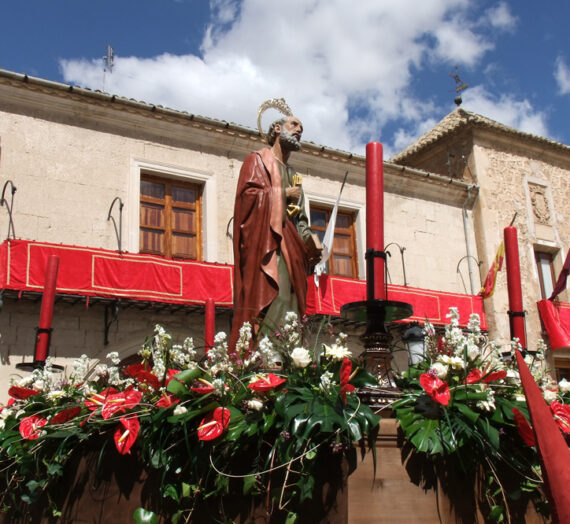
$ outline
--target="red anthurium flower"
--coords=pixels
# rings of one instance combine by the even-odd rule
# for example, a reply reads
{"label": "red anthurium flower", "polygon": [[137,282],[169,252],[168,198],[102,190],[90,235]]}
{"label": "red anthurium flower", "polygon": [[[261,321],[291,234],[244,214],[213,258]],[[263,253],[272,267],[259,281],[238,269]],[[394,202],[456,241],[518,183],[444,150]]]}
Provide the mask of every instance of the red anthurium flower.
{"label": "red anthurium flower", "polygon": [[50,419],[49,423],[52,424],[64,423],[78,416],[81,411],[81,407],[77,406],[73,406],[65,409],[57,413]]}
{"label": "red anthurium flower", "polygon": [[37,415],[32,415],[22,419],[19,425],[19,431],[21,435],[24,439],[33,440],[39,438],[40,434],[40,428],[44,426],[47,422],[47,420]]}
{"label": "red anthurium flower", "polygon": [[503,379],[507,376],[507,372],[504,370],[500,370],[502,371],[498,371],[490,373],[486,376],[485,376],[483,380],[485,383],[489,383],[495,381]]}
{"label": "red anthurium flower", "polygon": [[114,387],[109,387],[96,394],[92,395],[92,396],[85,400],[85,405],[89,410],[94,411],[100,407],[103,406],[108,396],[113,394],[117,394],[118,392]]}
{"label": "red anthurium flower", "polygon": [[557,401],[553,401],[550,405],[550,408],[553,414],[553,416],[560,428],[565,434],[570,434],[570,406],[561,403]]}
{"label": "red anthurium flower", "polygon": [[480,381],[483,375],[483,372],[479,369],[473,369],[473,370],[469,372],[466,378],[466,384],[472,384],[476,383]]}
{"label": "red anthurium flower", "polygon": [[516,408],[512,408],[512,412],[514,415],[517,428],[519,434],[527,446],[532,447],[536,445],[536,442],[534,432],[526,418],[520,410]]}
{"label": "red anthurium flower", "polygon": [[255,391],[261,392],[270,390],[279,386],[286,382],[286,379],[279,377],[272,373],[267,374],[269,375],[263,376],[258,375],[259,380],[249,383],[248,386],[251,389]]}
{"label": "red anthurium flower", "polygon": [[172,369],[168,369],[167,372],[166,376],[165,383],[167,386],[170,381],[176,374],[180,373],[180,370]]}
{"label": "red anthurium flower", "polygon": [[142,392],[132,388],[129,388],[123,392],[113,394],[108,396],[101,410],[102,419],[108,419],[114,415],[114,414],[123,412],[136,406],[140,401],[142,397]]}
{"label": "red anthurium flower", "polygon": [[165,407],[163,408],[169,407],[181,401],[180,400],[180,399],[174,395],[170,393],[165,392],[157,402],[156,405],[158,407]]}
{"label": "red anthurium flower", "polygon": [[24,400],[32,396],[35,396],[39,394],[36,390],[30,388],[26,388],[14,385],[9,388],[8,393],[11,397],[16,398],[14,399]]}
{"label": "red anthurium flower", "polygon": [[124,369],[124,373],[128,376],[135,378],[139,383],[144,384],[151,386],[155,390],[159,389],[160,383],[158,377],[151,372],[150,367],[146,364],[133,364]]}
{"label": "red anthurium flower", "polygon": [[199,394],[204,395],[215,391],[215,387],[208,381],[204,379],[200,378],[190,388],[191,391]]}
{"label": "red anthurium flower", "polygon": [[354,386],[348,383],[351,377],[352,363],[349,358],[344,358],[341,366],[340,373],[340,395],[344,403],[346,403],[346,393],[354,391]]}
{"label": "red anthurium flower", "polygon": [[137,438],[140,428],[140,423],[137,416],[132,415],[128,416],[120,417],[119,421],[120,423],[114,434],[114,440],[118,451],[122,454],[129,454],[132,447]]}
{"label": "red anthurium flower", "polygon": [[227,408],[218,407],[200,422],[197,433],[199,439],[205,441],[212,440],[221,435],[228,426],[230,421],[230,412]]}
{"label": "red anthurium flower", "polygon": [[420,376],[419,381],[421,386],[432,399],[443,405],[448,405],[450,398],[450,391],[447,383],[431,373],[425,373]]}

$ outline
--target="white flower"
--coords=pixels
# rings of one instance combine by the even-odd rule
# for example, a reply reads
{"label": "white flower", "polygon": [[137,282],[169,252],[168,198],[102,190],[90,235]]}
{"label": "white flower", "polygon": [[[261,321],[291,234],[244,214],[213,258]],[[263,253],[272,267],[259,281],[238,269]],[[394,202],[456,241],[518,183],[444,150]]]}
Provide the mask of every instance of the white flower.
{"label": "white flower", "polygon": [[328,394],[329,393],[331,388],[334,383],[333,378],[333,373],[328,371],[326,371],[321,375],[320,380],[320,387],[324,392]]}
{"label": "white flower", "polygon": [[61,398],[65,396],[65,392],[61,390],[55,390],[48,392],[47,395],[46,395],[48,399],[53,400]]}
{"label": "white flower", "polygon": [[312,361],[311,356],[309,352],[306,348],[300,347],[296,347],[291,353],[291,357],[295,366],[300,368],[304,368],[308,366]]}
{"label": "white flower", "polygon": [[543,391],[543,396],[546,402],[550,404],[552,402],[557,400],[557,392],[549,389],[547,389]]}
{"label": "white flower", "polygon": [[187,412],[187,408],[181,405],[177,405],[173,411],[173,415],[181,415]]}
{"label": "white flower", "polygon": [[570,393],[570,382],[563,378],[558,384],[559,390],[560,388],[561,393]]}
{"label": "white flower", "polygon": [[467,346],[467,355],[470,360],[473,361],[480,355],[480,351],[479,346],[473,343],[468,343]]}
{"label": "white flower", "polygon": [[487,399],[485,400],[481,400],[476,403],[476,406],[480,409],[488,411],[494,411],[496,408],[494,396],[494,391],[488,388],[487,393]]}
{"label": "white flower", "polygon": [[120,360],[118,352],[114,351],[107,354],[106,358],[110,360],[114,365],[118,365],[120,362]]}
{"label": "white flower", "polygon": [[260,411],[263,407],[263,402],[260,400],[256,399],[252,399],[247,401],[247,407],[251,409],[256,411]]}
{"label": "white flower", "polygon": [[323,344],[325,357],[329,358],[334,361],[340,361],[347,357],[352,356],[349,350],[346,346],[335,343],[330,346]]}
{"label": "white flower", "polygon": [[448,367],[442,363],[440,362],[436,362],[431,366],[431,370],[433,370],[436,374],[438,378],[443,379],[447,376],[448,371]]}

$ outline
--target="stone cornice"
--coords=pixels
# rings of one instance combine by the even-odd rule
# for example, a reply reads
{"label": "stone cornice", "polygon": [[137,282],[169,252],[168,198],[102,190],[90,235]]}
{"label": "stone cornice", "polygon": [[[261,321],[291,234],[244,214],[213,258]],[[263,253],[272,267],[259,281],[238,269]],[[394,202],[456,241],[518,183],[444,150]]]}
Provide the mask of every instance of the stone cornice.
{"label": "stone cornice", "polygon": [[[0,69],[0,109],[47,119],[70,125],[79,126],[102,132],[115,133],[143,140],[152,140],[234,158],[241,160],[252,151],[265,145],[257,131],[235,124],[188,113],[87,89],[28,76]],[[457,206],[471,207],[478,192],[477,187],[458,180],[386,162],[384,186],[386,191],[412,198],[421,198]],[[365,185],[365,157],[304,141],[302,151],[294,155],[291,162],[299,172],[341,180],[347,170],[351,173],[350,183]]]}

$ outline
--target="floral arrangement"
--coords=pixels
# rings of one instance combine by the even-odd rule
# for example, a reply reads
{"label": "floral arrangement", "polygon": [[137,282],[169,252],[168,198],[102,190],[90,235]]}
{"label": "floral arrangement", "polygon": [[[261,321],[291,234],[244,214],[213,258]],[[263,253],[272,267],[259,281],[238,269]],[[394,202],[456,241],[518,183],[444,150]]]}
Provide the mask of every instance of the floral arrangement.
{"label": "floral arrangement", "polygon": [[343,456],[359,442],[364,454],[367,444],[374,443],[380,419],[354,395],[355,387],[373,384],[375,379],[352,359],[344,336],[331,334],[331,344],[317,343],[307,350],[308,325],[291,312],[273,339],[263,338],[253,350],[250,324],[243,325],[235,352],[229,352],[225,333],[217,334],[213,349],[200,355],[190,338],[181,345],[173,344],[172,337],[159,326],[140,351],[140,363],[121,368],[117,353],[108,354],[111,363],[93,365],[85,355],[78,359],[68,377],[62,378],[47,361],[45,367],[12,384],[9,404],[0,408],[0,437],[1,503],[4,511],[25,515],[31,506],[40,504],[51,517],[62,514],[57,500],[58,484],[68,465],[92,443],[101,448],[99,460],[130,454],[136,455],[148,470],[160,476],[160,510],[140,507],[133,516],[137,522],[154,522],[161,516],[172,522],[189,521],[205,502],[218,513],[209,518],[225,520],[223,497],[258,497],[264,502],[267,515],[281,513],[294,523],[298,507],[314,495],[314,474],[321,461]]}
{"label": "floral arrangement", "polygon": [[[448,316],[450,320],[442,337],[436,336],[434,327],[428,323],[424,327],[425,337],[425,358],[403,373],[400,385],[404,391],[402,397],[392,407],[413,453],[419,454],[434,465],[443,462],[447,470],[453,462],[466,476],[478,477],[481,483],[482,503],[487,512],[486,519],[493,521],[511,521],[510,504],[524,495],[533,500],[538,512],[548,512],[541,490],[542,477],[532,431],[528,423],[528,412],[513,351],[521,347],[515,339],[508,353],[502,352],[496,344],[486,341],[480,330],[479,316],[472,315],[465,333],[459,326],[459,314],[453,307]],[[540,343],[538,350],[525,356],[525,360],[551,408],[552,414],[564,435],[570,438],[570,382],[563,380],[557,384],[548,375],[544,359],[544,347]]]}

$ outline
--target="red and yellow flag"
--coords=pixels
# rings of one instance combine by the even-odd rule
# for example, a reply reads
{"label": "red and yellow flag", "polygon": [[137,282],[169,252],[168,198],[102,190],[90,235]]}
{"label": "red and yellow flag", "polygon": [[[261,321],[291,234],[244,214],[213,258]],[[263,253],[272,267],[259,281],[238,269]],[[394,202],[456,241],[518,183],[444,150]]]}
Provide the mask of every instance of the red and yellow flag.
{"label": "red and yellow flag", "polygon": [[498,272],[501,270],[505,253],[504,241],[502,241],[498,249],[493,262],[489,270],[482,288],[478,294],[484,298],[487,298],[493,295],[494,290],[497,276]]}

